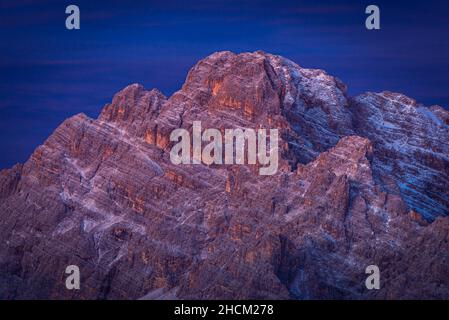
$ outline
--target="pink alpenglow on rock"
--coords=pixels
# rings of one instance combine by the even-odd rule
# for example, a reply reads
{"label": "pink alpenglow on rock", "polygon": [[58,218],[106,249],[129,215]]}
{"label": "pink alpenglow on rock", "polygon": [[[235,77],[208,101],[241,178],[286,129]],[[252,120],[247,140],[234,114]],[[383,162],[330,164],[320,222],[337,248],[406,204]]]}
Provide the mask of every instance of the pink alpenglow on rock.
{"label": "pink alpenglow on rock", "polygon": [[[401,94],[388,92],[364,94],[350,98],[342,81],[321,70],[304,68],[285,58],[261,52],[235,54],[227,51],[215,53],[198,62],[190,71],[182,88],[168,98],[155,89],[147,90],[141,85],[133,84],[120,91],[95,120],[80,114],[65,120],[25,163],[0,171],[0,299],[71,299],[374,299],[440,299],[449,297],[449,113],[439,106],[426,107]],[[270,166],[245,150],[237,164],[235,145],[232,151],[233,163],[215,161],[214,144],[208,149],[210,158],[202,158],[211,136],[239,127],[278,132],[276,171],[270,176],[259,174],[259,170]],[[216,130],[208,133],[199,150],[191,146],[187,163],[173,164],[169,153],[180,140],[169,139],[174,130],[183,129],[191,136],[196,120],[203,128]],[[80,290],[67,290],[65,269],[71,265],[79,267]],[[380,273],[379,289],[365,286],[367,266],[377,266]]]}

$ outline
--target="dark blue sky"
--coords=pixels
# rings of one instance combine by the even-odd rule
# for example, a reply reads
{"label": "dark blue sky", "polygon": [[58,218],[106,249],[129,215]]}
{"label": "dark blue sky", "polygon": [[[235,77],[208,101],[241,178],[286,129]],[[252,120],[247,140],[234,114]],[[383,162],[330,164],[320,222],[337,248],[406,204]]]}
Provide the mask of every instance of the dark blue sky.
{"label": "dark blue sky", "polygon": [[[103,106],[112,99],[113,94],[128,84],[138,82],[149,88],[157,87],[167,96],[180,88],[190,67],[200,59],[215,51],[228,50],[236,52],[261,50],[285,56],[305,67],[321,68],[343,80],[347,84],[352,95],[367,91],[391,90],[404,93],[428,105],[437,104],[449,107],[449,21],[449,1],[264,1],[77,1],[42,1],[30,0],[8,1],[0,0],[0,168],[10,167],[17,162],[24,162],[35,148],[66,118],[81,111],[95,118]],[[381,31],[369,31],[365,29],[365,7],[369,4],[379,5],[381,12]],[[79,5],[81,13],[81,29],[68,31],[65,27],[65,7],[70,4]]]}

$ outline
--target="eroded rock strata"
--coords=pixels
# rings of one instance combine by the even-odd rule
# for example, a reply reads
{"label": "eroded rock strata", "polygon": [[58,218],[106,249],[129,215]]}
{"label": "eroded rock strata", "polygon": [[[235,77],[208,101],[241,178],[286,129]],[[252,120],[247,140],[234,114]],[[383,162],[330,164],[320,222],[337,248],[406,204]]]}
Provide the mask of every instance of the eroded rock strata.
{"label": "eroded rock strata", "polygon": [[[168,99],[156,89],[149,91],[135,83],[118,92],[96,120],[79,113],[62,123],[42,146],[38,147],[26,163],[0,172],[0,298],[5,299],[37,298],[130,299],[312,299],[335,298],[358,299],[449,298],[449,112],[438,106],[426,107],[401,94],[386,92],[349,97],[344,83],[321,70],[305,69],[284,58],[260,52],[239,54],[218,52],[198,62],[190,71],[182,88]],[[169,156],[171,130],[178,128],[190,129],[195,120],[202,121],[203,128],[277,128],[280,132],[280,167],[275,176],[259,176],[255,165],[172,165]],[[81,270],[81,290],[65,289],[65,267],[76,264]],[[365,267],[378,264],[381,272],[381,290],[366,290]]]}

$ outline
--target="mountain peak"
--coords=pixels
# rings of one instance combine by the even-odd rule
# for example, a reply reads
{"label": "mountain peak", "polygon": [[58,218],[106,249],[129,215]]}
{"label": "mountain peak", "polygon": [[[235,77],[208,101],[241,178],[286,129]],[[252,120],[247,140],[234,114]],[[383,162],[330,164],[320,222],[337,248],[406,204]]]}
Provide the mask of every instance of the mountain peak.
{"label": "mountain peak", "polygon": [[[132,84],[117,93],[96,120],[79,113],[61,124],[42,146],[38,147],[26,163],[0,173],[0,235],[1,247],[0,282],[4,284],[0,298],[129,298],[168,296],[182,299],[345,298],[443,298],[449,295],[449,280],[446,259],[441,259],[441,252],[449,252],[447,233],[449,200],[447,174],[449,163],[447,112],[436,106],[428,108],[403,95],[389,92],[349,97],[344,83],[322,70],[302,68],[286,58],[262,52],[236,54],[225,50],[212,54],[192,67],[182,88],[168,98],[155,89],[147,91],[141,84]],[[258,176],[258,165],[175,164],[170,161],[171,131],[182,128],[191,133],[194,121],[200,121],[203,129],[278,129],[279,170],[272,177]],[[79,266],[85,275],[84,290],[64,290],[59,276],[68,262]],[[365,290],[359,276],[373,263],[382,267],[383,290]]]}

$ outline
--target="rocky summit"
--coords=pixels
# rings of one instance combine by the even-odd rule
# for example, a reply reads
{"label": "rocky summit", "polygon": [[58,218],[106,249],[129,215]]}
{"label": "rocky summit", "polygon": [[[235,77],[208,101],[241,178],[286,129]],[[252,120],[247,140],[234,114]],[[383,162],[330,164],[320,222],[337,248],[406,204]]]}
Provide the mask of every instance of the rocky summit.
{"label": "rocky summit", "polygon": [[[433,299],[449,298],[449,112],[438,106],[427,107],[402,94],[389,92],[363,94],[351,98],[344,83],[321,70],[303,68],[288,59],[258,51],[253,53],[218,52],[198,62],[190,71],[182,88],[168,99],[156,89],[148,90],[138,84],[132,84],[116,94],[95,120],[80,113],[64,121],[45,142],[35,150],[27,162],[0,171],[0,298],[5,299],[394,299],[418,298]],[[193,121],[201,121],[203,128],[275,128],[279,130],[279,170],[272,176],[258,175],[258,165],[173,164],[170,160],[170,133],[179,127],[191,131]],[[80,290],[66,289],[66,269],[71,264],[80,269]],[[380,272],[380,289],[367,290],[365,268],[377,265]]]}

